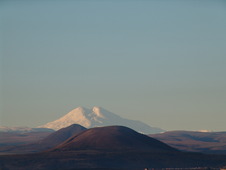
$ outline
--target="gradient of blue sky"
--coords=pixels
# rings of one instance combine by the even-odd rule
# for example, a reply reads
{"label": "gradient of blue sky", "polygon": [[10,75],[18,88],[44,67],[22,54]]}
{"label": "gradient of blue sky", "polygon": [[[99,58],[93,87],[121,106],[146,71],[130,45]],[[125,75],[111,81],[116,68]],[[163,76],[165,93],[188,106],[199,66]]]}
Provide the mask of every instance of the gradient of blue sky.
{"label": "gradient of blue sky", "polygon": [[125,0],[119,1],[109,0],[105,1],[101,0],[67,1],[60,0],[38,1],[23,0],[23,1],[4,0],[0,2],[1,18],[0,34],[1,38],[1,91],[1,102],[0,125],[17,126],[37,126],[60,117],[75,107],[82,106],[88,107],[101,106],[115,113],[127,118],[140,120],[152,126],[160,127],[167,130],[182,129],[192,130],[205,129],[219,131],[226,131],[226,4],[224,0],[204,1],[198,0],[147,1]]}

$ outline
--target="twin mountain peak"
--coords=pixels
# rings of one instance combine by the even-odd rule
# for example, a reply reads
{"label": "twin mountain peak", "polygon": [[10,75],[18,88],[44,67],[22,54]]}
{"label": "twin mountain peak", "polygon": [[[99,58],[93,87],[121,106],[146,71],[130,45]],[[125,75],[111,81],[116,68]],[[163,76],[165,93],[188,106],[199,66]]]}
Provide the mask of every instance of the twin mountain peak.
{"label": "twin mountain peak", "polygon": [[48,123],[37,128],[48,128],[56,130],[69,126],[73,124],[78,124],[83,126],[87,128],[100,127],[104,126],[119,125],[126,126],[140,132],[148,134],[157,133],[159,133],[165,131],[159,128],[153,127],[152,127],[144,123],[139,121],[126,119],[121,117],[120,116],[105,109],[101,107],[96,107],[96,106],[91,109],[88,109],[83,107],[79,107],[74,109],[62,117],[54,121]]}

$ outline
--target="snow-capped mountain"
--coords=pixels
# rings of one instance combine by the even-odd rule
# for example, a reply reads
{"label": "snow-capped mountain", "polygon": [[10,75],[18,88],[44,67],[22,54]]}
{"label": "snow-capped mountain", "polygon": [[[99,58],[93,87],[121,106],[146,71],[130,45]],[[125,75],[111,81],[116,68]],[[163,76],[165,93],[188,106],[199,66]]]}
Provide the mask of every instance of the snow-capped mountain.
{"label": "snow-capped mountain", "polygon": [[113,125],[121,125],[129,127],[137,131],[148,134],[163,132],[165,130],[163,130],[159,128],[151,127],[148,125],[144,123],[139,121],[126,119],[119,116],[100,107],[93,107],[92,109],[88,109],[81,107],[79,107],[71,111],[64,116],[54,121],[38,127],[39,128],[48,128],[56,130],[69,126],[72,124],[79,124],[87,128],[88,128]]}

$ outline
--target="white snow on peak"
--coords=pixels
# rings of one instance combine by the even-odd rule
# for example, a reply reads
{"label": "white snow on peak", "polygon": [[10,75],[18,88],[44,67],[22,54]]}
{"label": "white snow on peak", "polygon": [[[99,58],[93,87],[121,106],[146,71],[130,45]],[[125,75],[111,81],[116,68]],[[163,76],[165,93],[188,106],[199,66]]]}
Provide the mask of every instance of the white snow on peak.
{"label": "white snow on peak", "polygon": [[198,130],[198,132],[203,132],[206,133],[204,132],[208,133],[206,132],[211,132],[213,131],[202,129],[204,130]]}
{"label": "white snow on peak", "polygon": [[99,117],[104,118],[104,116],[101,112],[101,108],[99,107],[95,107],[97,106],[93,107],[93,109],[92,110],[95,115]]}
{"label": "white snow on peak", "polygon": [[52,122],[50,122],[42,126],[38,126],[41,127],[50,128],[55,130],[59,130],[60,129],[71,125],[72,124],[79,124],[85,127],[90,127],[91,123],[89,119],[87,119],[85,114],[85,109],[81,107],[79,107],[71,111],[64,116]]}
{"label": "white snow on peak", "polygon": [[162,129],[158,128],[151,127],[139,121],[131,120],[123,118],[119,116],[100,107],[95,106],[91,109],[88,109],[81,107],[76,108],[71,111],[62,117],[54,121],[48,123],[38,127],[41,128],[48,128],[56,130],[69,126],[72,124],[79,124],[87,128],[88,128],[113,125],[121,125],[129,127],[137,131],[150,134],[153,133],[158,133],[163,131]]}

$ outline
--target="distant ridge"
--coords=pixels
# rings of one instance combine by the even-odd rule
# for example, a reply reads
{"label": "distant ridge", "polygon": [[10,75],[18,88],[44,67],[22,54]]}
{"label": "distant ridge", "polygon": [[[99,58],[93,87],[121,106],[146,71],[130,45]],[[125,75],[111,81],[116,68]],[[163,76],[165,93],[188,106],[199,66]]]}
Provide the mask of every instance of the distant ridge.
{"label": "distant ridge", "polygon": [[198,131],[167,131],[167,132],[156,134],[149,135],[149,136],[157,139],[175,148],[186,151],[198,152],[216,154],[226,154],[226,132],[210,132],[206,131],[202,132]]}
{"label": "distant ridge", "polygon": [[79,124],[87,128],[98,127],[115,125],[119,125],[126,126],[140,132],[147,134],[151,134],[163,132],[165,130],[163,130],[159,128],[152,127],[142,122],[123,118],[115,114],[100,107],[93,107],[92,109],[88,109],[81,107],[79,107],[71,111],[62,117],[54,121],[48,123],[38,127],[41,128],[48,128],[56,130],[69,126],[72,124]]}
{"label": "distant ridge", "polygon": [[22,127],[14,127],[4,126],[0,126],[0,132],[12,132],[19,133],[34,132],[53,132],[54,130],[50,128],[38,128]]}
{"label": "distant ridge", "polygon": [[27,153],[38,152],[42,151],[55,147],[65,141],[71,137],[76,135],[80,133],[85,130],[86,130],[86,128],[82,126],[77,124],[73,124],[65,128],[63,128],[57,131],[52,133],[43,139],[29,144],[20,145],[16,146],[6,147],[4,151],[4,147],[0,148],[0,153]]}

